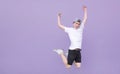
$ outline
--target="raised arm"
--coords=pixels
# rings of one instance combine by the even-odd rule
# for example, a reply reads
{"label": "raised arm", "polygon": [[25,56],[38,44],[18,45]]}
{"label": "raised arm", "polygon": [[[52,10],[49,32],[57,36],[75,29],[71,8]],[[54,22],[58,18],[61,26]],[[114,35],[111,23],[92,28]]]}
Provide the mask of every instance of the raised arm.
{"label": "raised arm", "polygon": [[65,30],[65,25],[64,27],[61,23],[61,13],[58,13],[58,26],[63,30]]}
{"label": "raised arm", "polygon": [[87,20],[87,7],[85,6],[83,6],[84,15],[82,23],[83,22],[85,24]]}

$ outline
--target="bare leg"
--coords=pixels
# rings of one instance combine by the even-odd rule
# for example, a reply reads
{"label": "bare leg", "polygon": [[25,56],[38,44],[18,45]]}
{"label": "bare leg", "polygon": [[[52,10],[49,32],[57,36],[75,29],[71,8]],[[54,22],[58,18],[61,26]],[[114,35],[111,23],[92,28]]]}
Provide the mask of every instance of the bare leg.
{"label": "bare leg", "polygon": [[68,64],[67,63],[67,59],[64,54],[65,53],[61,53],[60,55],[64,64],[66,67],[66,68],[70,68],[72,66]]}
{"label": "bare leg", "polygon": [[63,62],[66,67],[66,68],[70,68],[72,66],[67,63],[68,62],[66,56],[65,57],[64,53],[62,49],[54,49],[53,51],[57,53],[59,55],[60,55],[61,58]]}
{"label": "bare leg", "polygon": [[78,63],[74,62],[77,68],[80,68],[81,67],[81,63]]}

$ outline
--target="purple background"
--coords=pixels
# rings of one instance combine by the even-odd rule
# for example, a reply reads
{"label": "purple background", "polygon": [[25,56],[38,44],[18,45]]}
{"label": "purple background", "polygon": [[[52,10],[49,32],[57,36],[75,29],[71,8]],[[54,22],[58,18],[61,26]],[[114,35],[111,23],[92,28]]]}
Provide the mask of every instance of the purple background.
{"label": "purple background", "polygon": [[[119,10],[120,5],[120,1],[118,0],[0,0],[0,74],[120,74],[120,57],[119,59],[120,53],[120,21],[119,23],[120,17],[120,8]],[[55,48],[61,48],[65,49],[66,52],[69,46],[69,40],[67,35],[61,30],[57,27],[57,14],[58,12],[62,12],[62,23],[67,26],[72,26],[72,22],[74,18],[81,18],[83,17],[83,13],[82,6],[85,5],[88,7],[88,20],[85,27],[83,36],[82,65],[80,69],[76,69],[76,68],[73,64],[72,68],[67,70],[64,66],[60,58],[57,54],[52,51]]]}

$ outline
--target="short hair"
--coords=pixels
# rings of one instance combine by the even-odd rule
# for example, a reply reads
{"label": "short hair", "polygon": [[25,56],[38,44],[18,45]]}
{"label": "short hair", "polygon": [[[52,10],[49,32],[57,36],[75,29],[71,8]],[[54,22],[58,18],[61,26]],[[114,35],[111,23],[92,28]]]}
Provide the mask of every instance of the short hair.
{"label": "short hair", "polygon": [[73,23],[78,22],[81,24],[81,20],[77,18],[73,21]]}

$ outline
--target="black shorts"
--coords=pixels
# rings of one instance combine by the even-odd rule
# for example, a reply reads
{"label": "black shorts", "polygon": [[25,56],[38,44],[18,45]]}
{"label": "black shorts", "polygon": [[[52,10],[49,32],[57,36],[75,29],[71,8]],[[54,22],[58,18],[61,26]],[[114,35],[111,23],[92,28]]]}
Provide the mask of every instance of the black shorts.
{"label": "black shorts", "polygon": [[68,59],[68,64],[71,65],[72,65],[74,61],[77,63],[81,63],[81,51],[80,53],[81,49],[71,50],[69,48],[68,54],[67,61]]}

